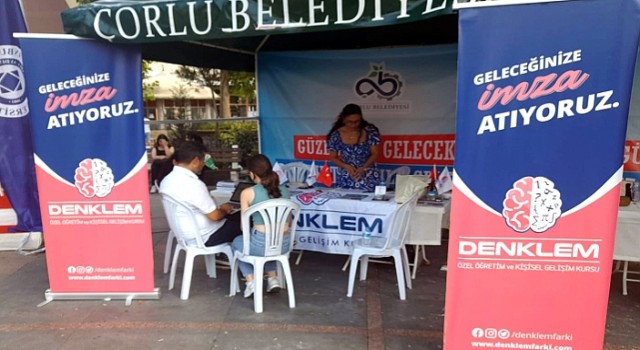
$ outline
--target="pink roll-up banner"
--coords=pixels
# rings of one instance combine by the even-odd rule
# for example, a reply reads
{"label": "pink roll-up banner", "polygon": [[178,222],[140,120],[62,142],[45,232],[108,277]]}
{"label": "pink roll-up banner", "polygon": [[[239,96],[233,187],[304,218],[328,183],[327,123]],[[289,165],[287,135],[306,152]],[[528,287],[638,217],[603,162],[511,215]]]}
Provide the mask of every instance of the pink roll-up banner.
{"label": "pink roll-up banner", "polygon": [[115,297],[156,299],[160,294],[154,287],[152,246],[147,161],[144,140],[144,134],[141,79],[141,56],[137,50],[66,36],[40,36],[33,34],[19,37],[23,49],[29,101],[31,112],[37,178],[44,231],[50,287],[46,294],[47,300],[62,299]]}
{"label": "pink roll-up banner", "polygon": [[452,202],[445,312],[444,348],[451,350],[474,349],[602,349],[603,345],[622,170],[625,136],[640,24],[639,2],[635,0],[584,0],[460,9],[456,159]]}

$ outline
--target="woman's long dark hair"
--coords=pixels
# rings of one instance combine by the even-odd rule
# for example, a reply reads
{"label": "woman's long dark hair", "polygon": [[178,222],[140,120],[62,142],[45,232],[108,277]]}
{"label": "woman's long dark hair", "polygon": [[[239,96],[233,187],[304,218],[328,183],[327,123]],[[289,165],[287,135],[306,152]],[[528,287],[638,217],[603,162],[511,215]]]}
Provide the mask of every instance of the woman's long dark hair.
{"label": "woman's long dark hair", "polygon": [[261,179],[261,183],[267,191],[270,198],[280,198],[282,195],[279,186],[280,181],[277,173],[272,170],[272,166],[268,158],[261,154],[257,154],[248,159],[247,164],[248,170]]}
{"label": "woman's long dark hair", "polygon": [[379,130],[374,124],[370,123],[364,119],[362,112],[361,107],[355,104],[348,104],[344,106],[327,135],[327,141],[329,140],[332,133],[337,130],[344,125],[344,118],[350,115],[356,114],[361,116],[361,121],[359,127],[358,142],[362,134],[363,130],[370,126],[374,128],[378,133]]}
{"label": "woman's long dark hair", "polygon": [[155,143],[154,146],[155,147],[157,148],[159,145],[159,141],[163,139],[167,141],[170,146],[170,141],[168,137],[164,134],[159,134],[157,138]]}

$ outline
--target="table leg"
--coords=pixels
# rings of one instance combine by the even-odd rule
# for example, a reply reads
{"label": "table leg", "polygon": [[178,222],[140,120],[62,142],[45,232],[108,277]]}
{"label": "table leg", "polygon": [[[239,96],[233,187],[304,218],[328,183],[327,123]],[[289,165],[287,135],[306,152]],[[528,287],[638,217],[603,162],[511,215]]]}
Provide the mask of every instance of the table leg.
{"label": "table leg", "polygon": [[614,273],[623,271],[619,268],[621,267],[621,262],[620,260],[616,260],[616,262],[613,272]]}
{"label": "table leg", "polygon": [[419,263],[420,262],[419,259],[420,249],[423,247],[420,245],[414,245],[414,254],[413,265],[413,269],[411,277],[413,279],[415,279],[416,274]]}
{"label": "table leg", "polygon": [[430,265],[431,264],[430,260],[426,257],[426,247],[424,246],[422,246],[422,257],[427,265]]}
{"label": "table leg", "polygon": [[348,268],[351,261],[351,256],[349,256],[347,260],[343,266],[342,269],[342,271],[346,271],[347,267]]}

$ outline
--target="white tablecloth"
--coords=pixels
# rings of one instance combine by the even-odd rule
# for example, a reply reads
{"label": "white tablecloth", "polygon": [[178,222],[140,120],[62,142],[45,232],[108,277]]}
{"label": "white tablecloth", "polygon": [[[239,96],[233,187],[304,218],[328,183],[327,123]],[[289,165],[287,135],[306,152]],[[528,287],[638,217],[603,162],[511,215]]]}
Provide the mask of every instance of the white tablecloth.
{"label": "white tablecloth", "polygon": [[[387,201],[372,201],[372,194],[367,194],[334,189],[320,192],[292,190],[292,199],[301,205],[301,217],[298,222],[296,249],[309,250],[335,254],[351,254],[352,247],[350,242],[361,237],[363,231],[370,227],[374,237],[387,237],[393,212],[397,206],[393,198]],[[419,205],[413,214],[411,224],[411,231],[406,244],[433,245],[441,245],[441,227],[448,227],[449,217],[449,201],[445,201],[444,206],[433,206]],[[211,194],[218,204],[228,201],[231,193],[212,191]],[[341,198],[348,194],[367,196],[361,200]]]}
{"label": "white tablecloth", "polygon": [[634,202],[628,206],[619,208],[614,254],[614,260],[636,261],[640,261],[640,204]]}
{"label": "white tablecloth", "polygon": [[412,215],[411,226],[410,232],[406,242],[407,244],[416,245],[441,245],[441,238],[442,228],[449,228],[450,200],[445,200],[442,206],[432,206],[419,203]]}

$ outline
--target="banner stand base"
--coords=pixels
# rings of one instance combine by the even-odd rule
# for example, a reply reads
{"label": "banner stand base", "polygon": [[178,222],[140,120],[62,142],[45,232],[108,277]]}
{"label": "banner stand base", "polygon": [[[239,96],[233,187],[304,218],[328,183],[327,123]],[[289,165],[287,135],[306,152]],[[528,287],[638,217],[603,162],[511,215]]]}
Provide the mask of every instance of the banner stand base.
{"label": "banner stand base", "polygon": [[55,293],[51,292],[48,288],[45,292],[45,301],[44,301],[36,306],[41,307],[55,300],[103,300],[108,301],[112,299],[125,299],[125,306],[130,306],[133,299],[145,299],[149,300],[151,299],[155,300],[159,299],[161,294],[159,288],[154,288],[154,292],[126,293]]}

